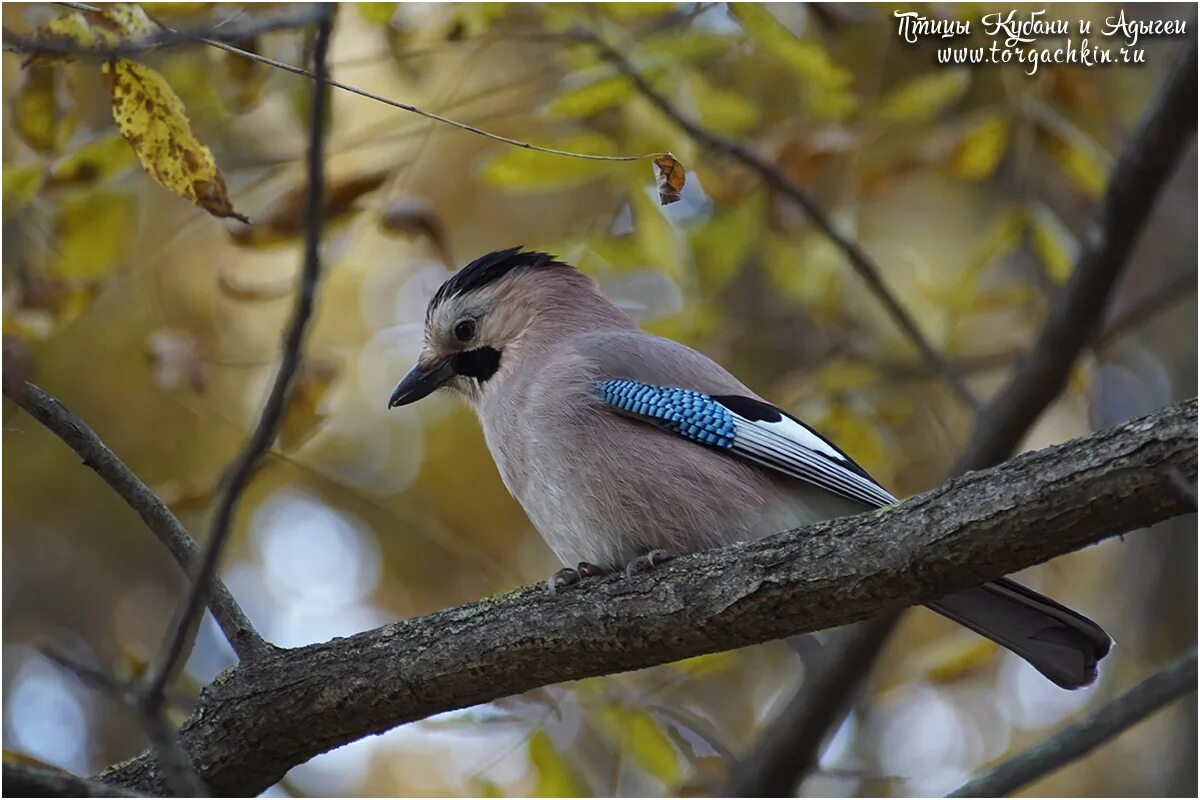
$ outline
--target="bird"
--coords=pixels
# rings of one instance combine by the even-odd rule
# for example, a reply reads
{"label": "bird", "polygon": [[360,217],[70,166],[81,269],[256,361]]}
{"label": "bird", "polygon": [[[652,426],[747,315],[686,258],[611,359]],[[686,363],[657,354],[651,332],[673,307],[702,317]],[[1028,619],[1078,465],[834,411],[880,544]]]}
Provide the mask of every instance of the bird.
{"label": "bird", "polygon": [[[564,567],[549,579],[553,592],[587,577],[618,570],[641,571],[676,555],[762,537],[816,522],[887,506],[898,501],[836,445],[788,412],[762,398],[712,359],[683,344],[645,332],[604,294],[595,279],[550,255],[517,247],[490,252],[462,267],[442,284],[427,304],[422,347],[415,366],[398,382],[387,407],[409,405],[442,388],[462,398],[475,412],[502,481]],[[927,603],[935,611],[1016,653],[1058,686],[1073,690],[1093,683],[1112,641],[1094,621],[1006,577]]]}

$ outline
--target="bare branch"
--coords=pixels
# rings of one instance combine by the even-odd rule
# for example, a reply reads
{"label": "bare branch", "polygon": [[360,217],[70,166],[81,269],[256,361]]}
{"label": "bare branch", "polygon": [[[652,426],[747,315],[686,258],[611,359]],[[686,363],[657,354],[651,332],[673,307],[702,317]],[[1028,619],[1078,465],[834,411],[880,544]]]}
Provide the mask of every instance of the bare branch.
{"label": "bare branch", "polygon": [[[644,576],[595,578],[552,597],[541,586],[395,623],[350,637],[286,651],[236,667],[208,688],[178,734],[209,785],[220,794],[255,794],[278,780],[287,770],[321,752],[399,724],[549,684],[638,668],[848,623],[951,593],[1052,558],[1109,536],[1191,512],[1191,503],[1180,495],[1168,473],[1176,469],[1190,479],[1196,475],[1196,403],[1194,399],[1088,437],[1021,456],[999,467],[966,475],[897,506],[679,558]],[[107,770],[104,779],[129,788],[158,792],[162,781],[152,757],[143,755]]]}
{"label": "bare branch", "polygon": [[1096,749],[1176,699],[1197,691],[1197,653],[1193,650],[1108,703],[1092,711],[1049,738],[1006,760],[952,792],[949,797],[1000,797],[1013,793]]}
{"label": "bare branch", "polygon": [[1193,37],[1176,55],[1166,80],[1134,133],[1125,144],[1095,219],[1091,224],[1072,274],[1030,351],[1007,386],[989,402],[958,461],[957,473],[994,464],[1011,454],[1029,428],[1066,385],[1072,366],[1099,329],[1109,297],[1162,189],[1196,131],[1197,47]]}
{"label": "bare branch", "polygon": [[774,165],[739,141],[722,136],[707,129],[685,115],[651,85],[622,52],[605,41],[592,31],[580,30],[574,33],[579,40],[590,42],[629,79],[644,97],[703,147],[732,157],[754,170],[766,184],[789,198],[801,208],[816,228],[836,246],[879,301],[893,321],[909,339],[924,358],[942,374],[962,401],[973,408],[978,408],[979,404],[954,367],[931,345],[914,320],[883,282],[880,269],[857,241],[839,230],[826,212],[804,188],[790,179]]}
{"label": "bare branch", "polygon": [[58,770],[26,764],[15,764],[4,762],[2,793],[4,797],[70,797],[127,798],[144,796],[107,784],[90,780]]}
{"label": "bare branch", "polygon": [[325,115],[329,100],[327,56],[332,30],[332,6],[321,3],[323,13],[319,21],[314,50],[314,65],[317,79],[313,86],[305,221],[306,231],[305,254],[293,313],[284,337],[281,362],[258,423],[243,450],[231,465],[223,482],[211,530],[185,602],[181,606],[160,656],[145,684],[145,692],[152,702],[161,702],[166,684],[174,675],[193,639],[225,545],[231,533],[233,518],[242,493],[274,443],[290,398],[295,375],[300,365],[320,275],[320,247],[323,222]]}
{"label": "bare branch", "polygon": [[[77,42],[19,35],[7,30],[3,34],[3,51],[29,55],[59,55],[103,59],[134,56],[158,49],[189,44],[207,44],[212,41],[229,42],[243,41],[268,33],[305,27],[315,21],[321,13],[318,4],[297,3],[286,7],[268,15],[247,15],[243,13],[212,25],[194,29],[173,29],[163,26],[153,35],[108,46],[88,46]],[[90,13],[98,11],[98,7],[77,3],[61,3],[60,5]]]}
{"label": "bare branch", "polygon": [[[32,417],[61,439],[137,513],[185,571],[191,571],[198,561],[199,547],[193,538],[157,495],[136,476],[84,421],[72,413],[57,400],[32,383],[25,383],[15,386],[5,383],[4,393]],[[260,636],[223,582],[217,578],[207,605],[240,660],[253,660],[271,648]]]}

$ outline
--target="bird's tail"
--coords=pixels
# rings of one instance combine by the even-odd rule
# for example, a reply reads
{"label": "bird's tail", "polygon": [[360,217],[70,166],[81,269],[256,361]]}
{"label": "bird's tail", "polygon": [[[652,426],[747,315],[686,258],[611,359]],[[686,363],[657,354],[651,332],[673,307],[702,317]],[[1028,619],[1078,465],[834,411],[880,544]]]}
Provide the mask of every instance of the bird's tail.
{"label": "bird's tail", "polygon": [[1007,578],[1003,578],[984,585],[953,594],[928,604],[930,608],[958,623],[967,627],[1021,656],[1051,681],[1063,688],[1074,689],[1089,685],[1096,679],[1098,662],[1109,652],[1112,642],[1108,634],[1093,621],[1062,605]]}

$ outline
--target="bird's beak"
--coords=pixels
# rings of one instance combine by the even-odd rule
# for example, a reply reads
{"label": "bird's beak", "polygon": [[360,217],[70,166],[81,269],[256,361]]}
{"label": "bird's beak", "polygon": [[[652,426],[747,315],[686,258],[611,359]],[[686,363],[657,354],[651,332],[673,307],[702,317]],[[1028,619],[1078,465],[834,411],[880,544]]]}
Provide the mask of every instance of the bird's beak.
{"label": "bird's beak", "polygon": [[435,391],[455,375],[450,359],[439,359],[428,364],[419,363],[410,370],[397,386],[392,394],[388,404],[389,409],[418,401]]}

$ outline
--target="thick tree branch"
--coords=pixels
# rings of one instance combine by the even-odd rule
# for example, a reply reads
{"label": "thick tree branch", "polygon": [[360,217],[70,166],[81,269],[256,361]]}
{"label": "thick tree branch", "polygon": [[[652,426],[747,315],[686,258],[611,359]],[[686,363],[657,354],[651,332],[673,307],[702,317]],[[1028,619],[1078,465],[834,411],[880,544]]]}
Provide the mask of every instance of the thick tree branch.
{"label": "thick tree branch", "polygon": [[1007,386],[989,402],[957,464],[958,473],[997,463],[1011,454],[1029,428],[1066,385],[1073,364],[1100,328],[1109,297],[1162,189],[1193,137],[1197,119],[1197,43],[1195,37],[1181,46],[1164,83],[1141,122],[1122,150],[1098,213],[1090,225],[1072,274],[1030,351]]}
{"label": "thick tree branch", "polygon": [[704,148],[730,156],[752,169],[769,186],[797,204],[816,228],[836,246],[895,323],[914,345],[925,360],[943,375],[960,399],[973,408],[979,408],[979,403],[958,372],[929,342],[912,317],[884,283],[881,270],[856,240],[839,230],[827,213],[805,189],[785,175],[779,168],[738,140],[725,137],[709,130],[685,115],[669,100],[654,88],[623,53],[591,31],[582,29],[573,33],[577,39],[591,43],[628,78],[645,98]]}
{"label": "thick tree branch", "polygon": [[73,797],[126,798],[143,796],[111,785],[83,778],[53,769],[23,764],[3,763],[2,795],[6,797]]}
{"label": "thick tree branch", "polygon": [[[1170,473],[1196,479],[1196,401],[1191,400],[1094,435],[1021,456],[993,470],[970,473],[894,507],[674,560],[645,576],[597,578],[552,597],[538,587],[404,621],[343,639],[282,652],[231,669],[203,691],[200,703],[178,734],[205,780],[219,793],[255,794],[275,782],[289,769],[326,750],[409,721],[555,683],[638,668],[852,622],[960,590],[1046,560],[1110,536],[1192,511],[1192,503],[1179,492]],[[106,770],[104,781],[151,793],[162,790],[153,756],[145,754]]]}
{"label": "thick tree branch", "polygon": [[1086,755],[1173,701],[1197,690],[1197,654],[1193,650],[1108,703],[1092,711],[1048,739],[1027,749],[978,776],[951,793],[949,797],[996,797],[1005,796]]}
{"label": "thick tree branch", "polygon": [[[198,559],[200,548],[185,528],[153,491],[140,480],[82,419],[76,416],[57,400],[29,382],[16,385],[5,382],[3,393],[63,441],[135,511],[185,571],[192,572]],[[254,658],[269,649],[220,578],[214,581],[209,608],[239,658],[245,660]]]}

